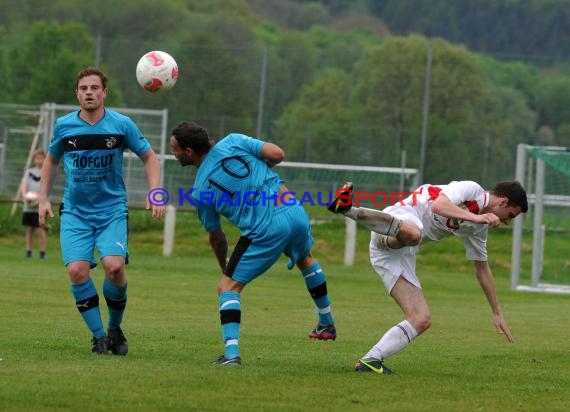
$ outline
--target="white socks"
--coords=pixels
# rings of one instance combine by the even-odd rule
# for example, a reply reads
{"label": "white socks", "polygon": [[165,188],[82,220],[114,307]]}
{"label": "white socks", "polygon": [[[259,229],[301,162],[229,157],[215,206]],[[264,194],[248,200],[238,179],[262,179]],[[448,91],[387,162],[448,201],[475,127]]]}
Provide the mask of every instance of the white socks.
{"label": "white socks", "polygon": [[373,358],[381,360],[385,359],[398,352],[406,348],[410,344],[412,340],[418,336],[418,333],[414,327],[406,320],[404,320],[387,331],[378,342],[378,343],[371,348],[364,358]]}
{"label": "white socks", "polygon": [[394,217],[388,213],[373,209],[352,206],[344,215],[356,221],[370,230],[377,233],[395,237],[398,235],[402,223],[400,219]]}

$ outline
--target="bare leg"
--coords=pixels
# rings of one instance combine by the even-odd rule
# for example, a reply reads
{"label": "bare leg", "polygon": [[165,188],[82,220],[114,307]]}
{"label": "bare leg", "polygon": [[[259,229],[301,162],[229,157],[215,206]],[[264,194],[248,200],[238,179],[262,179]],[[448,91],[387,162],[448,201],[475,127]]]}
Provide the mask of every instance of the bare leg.
{"label": "bare leg", "polygon": [[40,252],[44,252],[45,254],[47,244],[47,240],[46,231],[44,228],[40,227],[39,229],[38,227],[39,244],[39,248]]}
{"label": "bare leg", "polygon": [[32,250],[33,248],[33,241],[34,227],[28,226],[26,230],[26,250]]}
{"label": "bare leg", "polygon": [[363,358],[385,359],[399,352],[404,349],[420,334],[429,328],[431,321],[431,317],[428,305],[421,289],[413,285],[401,276],[392,290],[391,294],[398,304],[404,313],[406,319],[389,329],[382,337],[369,351]]}

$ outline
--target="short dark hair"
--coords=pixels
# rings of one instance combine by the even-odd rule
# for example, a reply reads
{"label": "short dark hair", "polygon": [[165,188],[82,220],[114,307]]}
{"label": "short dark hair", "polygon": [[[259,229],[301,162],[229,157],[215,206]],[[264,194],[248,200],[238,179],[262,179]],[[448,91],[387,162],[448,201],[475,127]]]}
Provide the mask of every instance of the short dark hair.
{"label": "short dark hair", "polygon": [[189,148],[193,150],[198,155],[202,155],[208,152],[213,145],[205,128],[194,122],[182,122],[173,128],[171,133],[176,139],[180,147],[184,149]]}
{"label": "short dark hair", "polygon": [[102,85],[104,90],[105,89],[107,88],[107,77],[104,72],[96,68],[89,67],[89,68],[84,69],[79,72],[76,78],[76,90],[77,88],[80,80],[85,77],[89,76],[94,75],[98,76],[101,80]]}
{"label": "short dark hair", "polygon": [[505,181],[503,182],[497,183],[491,192],[494,195],[498,197],[506,197],[508,200],[508,206],[520,206],[522,213],[526,213],[528,210],[528,204],[526,191],[518,181]]}

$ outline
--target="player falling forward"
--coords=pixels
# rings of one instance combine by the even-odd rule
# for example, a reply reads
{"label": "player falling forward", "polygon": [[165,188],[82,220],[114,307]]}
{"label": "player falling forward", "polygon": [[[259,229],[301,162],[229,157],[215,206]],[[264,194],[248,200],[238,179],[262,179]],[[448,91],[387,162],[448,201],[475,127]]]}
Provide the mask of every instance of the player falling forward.
{"label": "player falling forward", "polygon": [[[224,275],[218,285],[220,319],[225,351],[214,363],[218,365],[241,365],[238,348],[241,318],[241,293],[245,286],[268,270],[283,253],[290,258],[289,270],[296,264],[301,272],[308,290],[318,310],[318,324],[308,337],[321,340],[335,340],[336,334],[327,289],[325,273],[310,253],[313,241],[309,219],[304,209],[288,191],[277,174],[271,168],[283,160],[285,152],[276,145],[240,134],[230,134],[213,146],[205,129],[196,123],[184,122],[173,128],[170,144],[173,154],[182,166],[193,165],[197,167],[193,196],[201,223],[209,233],[210,243]],[[228,262],[227,260],[227,240],[220,223],[220,216],[224,216],[240,229],[241,236]]]}
{"label": "player falling forward", "polygon": [[491,192],[487,192],[477,183],[470,181],[454,181],[446,185],[423,185],[405,200],[382,211],[352,206],[351,196],[353,185],[349,181],[337,190],[337,196],[328,208],[332,213],[341,213],[363,225],[372,231],[369,249],[372,266],[380,276],[386,289],[403,311],[405,319],[387,331],[381,338],[356,364],[355,371],[385,374],[393,373],[384,364],[384,360],[404,349],[419,335],[430,327],[431,317],[429,308],[416,273],[416,257],[421,243],[436,241],[449,236],[457,236],[463,241],[468,259],[473,261],[477,278],[492,310],[495,327],[512,343],[513,337],[504,319],[497,297],[492,273],[487,260],[486,241],[489,227],[496,228],[502,223],[507,224],[521,213],[526,213],[528,209],[526,193],[522,186],[516,181],[498,183]]}

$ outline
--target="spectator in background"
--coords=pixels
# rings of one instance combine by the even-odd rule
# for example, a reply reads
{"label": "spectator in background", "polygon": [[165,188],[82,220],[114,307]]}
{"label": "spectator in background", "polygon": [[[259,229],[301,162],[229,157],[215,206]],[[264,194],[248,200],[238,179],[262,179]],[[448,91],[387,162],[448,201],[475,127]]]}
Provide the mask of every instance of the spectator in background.
{"label": "spectator in background", "polygon": [[21,183],[20,193],[22,194],[24,201],[22,223],[26,228],[25,240],[26,244],[26,258],[32,258],[33,250],[34,234],[37,230],[39,245],[39,258],[43,260],[46,255],[47,236],[45,227],[39,225],[38,202],[38,198],[40,187],[41,171],[47,154],[42,150],[36,150],[33,155],[34,167],[27,169]]}

